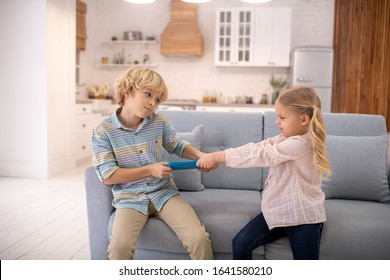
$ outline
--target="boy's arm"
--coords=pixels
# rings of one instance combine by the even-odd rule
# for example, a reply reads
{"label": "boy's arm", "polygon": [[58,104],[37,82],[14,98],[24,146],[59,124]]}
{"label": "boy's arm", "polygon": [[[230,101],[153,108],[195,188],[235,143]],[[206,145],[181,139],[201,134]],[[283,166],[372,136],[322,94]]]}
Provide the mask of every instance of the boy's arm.
{"label": "boy's arm", "polygon": [[117,168],[115,172],[111,174],[111,176],[102,183],[109,185],[122,183],[126,182],[135,181],[143,178],[152,176],[156,178],[160,178],[161,179],[169,176],[172,172],[172,168],[167,166],[166,167],[167,162],[161,162],[153,164],[142,167],[134,168],[120,168],[122,167]]}
{"label": "boy's arm", "polygon": [[198,159],[204,155],[206,154],[196,149],[190,145],[186,145],[188,146],[185,146],[182,153],[182,157],[188,159],[194,160]]}

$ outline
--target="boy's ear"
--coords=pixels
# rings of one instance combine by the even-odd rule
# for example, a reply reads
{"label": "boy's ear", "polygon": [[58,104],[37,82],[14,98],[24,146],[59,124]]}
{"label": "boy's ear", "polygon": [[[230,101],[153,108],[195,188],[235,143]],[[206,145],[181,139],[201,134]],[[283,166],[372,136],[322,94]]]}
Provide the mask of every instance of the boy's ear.
{"label": "boy's ear", "polygon": [[310,118],[309,115],[305,114],[306,115],[301,116],[301,123],[304,127],[306,125],[310,122]]}

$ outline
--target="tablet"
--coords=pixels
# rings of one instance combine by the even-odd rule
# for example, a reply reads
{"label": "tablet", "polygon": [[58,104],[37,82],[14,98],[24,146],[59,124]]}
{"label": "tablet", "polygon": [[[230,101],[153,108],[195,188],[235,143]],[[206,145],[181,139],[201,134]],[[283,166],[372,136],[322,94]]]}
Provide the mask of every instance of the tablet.
{"label": "tablet", "polygon": [[177,170],[194,169],[198,169],[197,165],[196,167],[197,160],[191,160],[189,161],[184,161],[172,162],[168,162],[167,166],[171,167],[173,170]]}

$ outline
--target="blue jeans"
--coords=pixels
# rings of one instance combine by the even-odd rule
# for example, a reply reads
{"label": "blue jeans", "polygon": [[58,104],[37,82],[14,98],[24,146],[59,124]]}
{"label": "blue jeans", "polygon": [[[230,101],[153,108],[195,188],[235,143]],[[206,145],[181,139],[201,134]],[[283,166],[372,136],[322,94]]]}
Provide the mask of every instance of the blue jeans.
{"label": "blue jeans", "polygon": [[252,259],[252,251],[258,247],[270,243],[283,237],[288,236],[294,259],[299,260],[318,260],[320,251],[320,241],[323,227],[323,223],[311,224],[306,224],[288,227],[280,227],[269,230],[268,226],[262,213],[260,213],[243,228],[240,231],[233,239],[233,259],[250,260]]}

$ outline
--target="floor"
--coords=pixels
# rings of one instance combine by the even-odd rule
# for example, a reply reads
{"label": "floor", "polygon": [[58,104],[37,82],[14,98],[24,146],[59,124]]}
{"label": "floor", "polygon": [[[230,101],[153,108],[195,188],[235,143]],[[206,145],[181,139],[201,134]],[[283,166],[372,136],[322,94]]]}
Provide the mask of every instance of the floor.
{"label": "floor", "polygon": [[90,163],[85,163],[61,175],[50,179],[35,179],[0,177],[0,260],[9,260],[25,259],[32,260],[65,260],[69,259],[84,260],[89,259],[88,234],[83,170]]}

